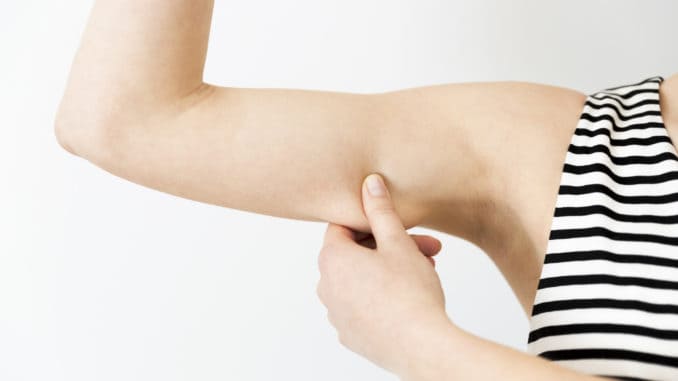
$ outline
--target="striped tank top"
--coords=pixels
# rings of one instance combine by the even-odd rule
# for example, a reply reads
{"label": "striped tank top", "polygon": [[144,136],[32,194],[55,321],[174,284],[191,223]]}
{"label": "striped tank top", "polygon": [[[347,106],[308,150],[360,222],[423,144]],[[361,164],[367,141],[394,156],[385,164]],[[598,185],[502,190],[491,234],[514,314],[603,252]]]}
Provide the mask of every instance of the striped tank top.
{"label": "striped tank top", "polygon": [[655,76],[634,84],[602,90],[588,96],[565,157],[547,248],[529,323],[528,352],[580,372],[622,380],[678,380],[678,154],[661,117],[659,98],[659,87],[664,78]]}

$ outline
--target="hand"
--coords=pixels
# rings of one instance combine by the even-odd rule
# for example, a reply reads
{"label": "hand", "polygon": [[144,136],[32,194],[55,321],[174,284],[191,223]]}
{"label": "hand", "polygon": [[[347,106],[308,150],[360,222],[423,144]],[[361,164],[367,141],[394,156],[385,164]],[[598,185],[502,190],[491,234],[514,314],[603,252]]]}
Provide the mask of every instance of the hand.
{"label": "hand", "polygon": [[[321,276],[317,289],[319,297],[328,309],[328,319],[337,330],[339,340],[343,345],[388,370],[399,373],[406,364],[412,351],[417,351],[421,334],[432,329],[449,329],[452,325],[445,312],[445,298],[431,257],[441,249],[440,241],[430,236],[409,235],[396,212],[389,193],[379,175],[369,175],[362,185],[363,207],[372,231],[374,245],[363,246],[359,243],[361,234],[342,226],[330,223],[327,228],[323,245],[318,260]],[[367,185],[370,179],[377,180],[377,188],[373,195],[369,192]]]}

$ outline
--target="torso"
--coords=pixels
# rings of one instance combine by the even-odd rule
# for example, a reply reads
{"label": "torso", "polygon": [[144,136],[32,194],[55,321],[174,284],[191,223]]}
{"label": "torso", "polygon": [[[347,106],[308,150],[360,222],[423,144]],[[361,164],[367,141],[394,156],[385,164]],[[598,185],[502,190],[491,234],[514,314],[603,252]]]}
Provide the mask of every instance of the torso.
{"label": "torso", "polygon": [[[514,140],[508,143],[515,149],[499,152],[503,157],[496,157],[495,178],[495,201],[492,207],[482,210],[488,229],[478,244],[492,259],[504,276],[516,295],[525,313],[529,318],[537,287],[546,251],[564,160],[570,140],[577,124],[586,96],[581,93],[563,91],[562,97],[569,99],[562,108],[562,113],[553,119],[517,130],[510,136]],[[669,134],[673,141],[678,141],[678,74],[664,80],[660,89],[662,116]],[[559,101],[545,98],[544,103],[553,103]],[[506,157],[507,153],[513,157]]]}

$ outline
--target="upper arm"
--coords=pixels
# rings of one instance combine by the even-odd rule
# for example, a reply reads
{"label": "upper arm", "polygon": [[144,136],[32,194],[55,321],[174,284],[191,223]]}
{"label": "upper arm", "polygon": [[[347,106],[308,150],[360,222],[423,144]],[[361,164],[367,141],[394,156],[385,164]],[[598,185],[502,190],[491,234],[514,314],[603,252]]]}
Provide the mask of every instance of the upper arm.
{"label": "upper arm", "polygon": [[430,90],[361,94],[313,90],[221,87],[206,85],[197,93],[139,118],[123,114],[101,128],[99,144],[80,143],[74,151],[111,173],[148,187],[179,196],[221,206],[281,217],[340,223],[359,230],[370,231],[362,210],[360,187],[363,179],[369,173],[378,172],[383,175],[392,193],[396,207],[407,228],[425,222],[443,199],[453,200],[463,213],[464,204],[472,204],[479,195],[475,186],[478,182],[476,157],[469,149],[468,138],[457,125],[451,125],[446,111],[435,106],[437,94]]}
{"label": "upper arm", "polygon": [[[141,117],[123,114],[98,127],[97,140],[72,138],[74,152],[111,173],[142,185],[168,193],[206,203],[268,215],[315,221],[331,221],[367,231],[368,225],[361,208],[360,189],[364,176],[379,169],[379,151],[380,131],[375,124],[381,109],[378,95],[293,89],[219,87],[206,84],[197,92],[182,100],[155,109]],[[397,187],[391,191],[404,220],[413,225],[423,212],[419,200],[406,197],[406,190]],[[381,172],[389,183],[394,179],[389,174]]]}
{"label": "upper arm", "polygon": [[561,139],[568,136],[556,128],[547,130],[560,138],[554,140],[539,127],[550,127],[572,117],[574,93],[542,86],[510,83],[474,83],[431,86],[373,94],[356,94],[309,90],[234,88],[217,87],[201,83],[214,0],[172,1],[97,0],[94,4],[56,119],[56,135],[64,147],[117,175],[158,190],[212,204],[283,217],[337,222],[361,230],[369,229],[361,207],[360,187],[363,177],[372,172],[382,173],[393,194],[396,206],[406,226],[421,225],[439,229],[476,242],[498,218],[487,219],[499,199],[526,200],[516,179],[531,179],[552,170],[560,158],[548,148],[562,149]]}
{"label": "upper arm", "polygon": [[79,144],[75,151],[109,172],[154,189],[203,202],[257,213],[289,218],[340,223],[358,230],[370,231],[362,210],[360,186],[366,174],[377,172],[383,175],[393,195],[395,205],[406,227],[421,225],[450,233],[476,243],[494,221],[487,218],[500,197],[508,173],[516,173],[510,166],[526,160],[523,143],[539,138],[534,127],[557,109],[557,97],[539,106],[534,100],[544,98],[545,86],[504,83],[467,83],[419,87],[381,93],[367,94],[294,89],[220,87],[205,85],[189,96],[146,113],[143,118],[122,113],[100,129],[100,144]]}

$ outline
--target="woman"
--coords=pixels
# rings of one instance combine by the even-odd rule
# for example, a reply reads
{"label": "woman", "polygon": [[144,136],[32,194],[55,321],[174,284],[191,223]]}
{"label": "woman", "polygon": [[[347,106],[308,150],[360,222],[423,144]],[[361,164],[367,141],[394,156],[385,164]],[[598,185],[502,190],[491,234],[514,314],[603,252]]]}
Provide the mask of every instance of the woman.
{"label": "woman", "polygon": [[[634,379],[678,379],[677,355],[666,343],[674,344],[677,318],[675,306],[665,301],[675,297],[674,240],[651,241],[678,231],[669,213],[678,184],[659,174],[672,172],[677,162],[670,136],[678,136],[678,77],[656,78],[589,96],[566,88],[519,82],[445,84],[371,94],[288,89],[225,88],[202,82],[213,0],[144,1],[98,0],[94,5],[56,120],[56,136],[64,148],[112,173],[148,187],[203,202],[275,216],[330,222],[321,257],[323,279],[318,290],[347,346],[407,379],[561,379],[584,380],[596,375]],[[445,232],[473,242],[489,255],[510,284],[532,325],[530,355],[467,335],[442,316],[442,296],[435,272],[423,255],[433,256],[440,248],[433,237],[406,236],[406,229],[417,225]],[[566,254],[558,244],[588,245],[579,241],[591,238],[601,247],[614,242],[628,243],[636,252],[626,255],[604,250]],[[363,257],[346,255],[369,271],[342,272],[340,261],[326,260],[336,251],[356,253],[375,249],[385,260],[366,263]],[[369,173],[381,173],[391,196],[371,198],[360,186]],[[610,279],[580,275],[589,266],[596,271],[617,271],[629,284],[615,284]],[[357,320],[349,313],[376,297],[390,301],[367,309]],[[610,320],[605,326],[590,321],[571,324],[572,313]],[[575,294],[589,282],[588,289],[613,295],[585,299]],[[648,268],[656,268],[660,280],[634,283]],[[628,229],[631,223],[644,235],[618,235],[614,228]],[[580,201],[607,203],[607,209],[575,204]],[[603,232],[583,229],[588,224],[609,224]],[[375,243],[354,244],[372,232]],[[626,305],[609,303],[628,292]],[[401,287],[378,287],[385,278]],[[649,150],[650,160],[636,154],[644,147]],[[658,179],[664,182],[653,189],[647,185]],[[331,280],[341,279],[342,288],[332,286]],[[652,181],[637,176],[648,170]],[[370,325],[371,318],[386,319]]]}

